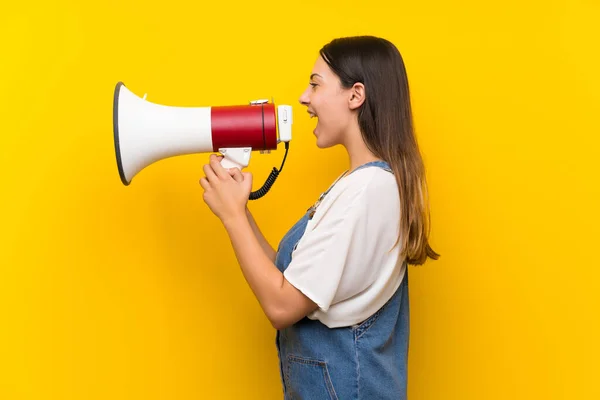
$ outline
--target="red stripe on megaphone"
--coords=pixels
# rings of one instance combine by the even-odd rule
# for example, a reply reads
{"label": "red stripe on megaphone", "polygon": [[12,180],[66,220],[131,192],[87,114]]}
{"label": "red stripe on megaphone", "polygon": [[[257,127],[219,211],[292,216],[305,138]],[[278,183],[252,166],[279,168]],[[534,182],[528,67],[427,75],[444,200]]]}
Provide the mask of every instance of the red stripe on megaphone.
{"label": "red stripe on megaphone", "polygon": [[211,107],[211,129],[212,135],[213,151],[217,151],[221,148],[250,147],[254,150],[271,150],[277,148],[277,135],[275,105],[269,103],[257,105],[217,106]]}

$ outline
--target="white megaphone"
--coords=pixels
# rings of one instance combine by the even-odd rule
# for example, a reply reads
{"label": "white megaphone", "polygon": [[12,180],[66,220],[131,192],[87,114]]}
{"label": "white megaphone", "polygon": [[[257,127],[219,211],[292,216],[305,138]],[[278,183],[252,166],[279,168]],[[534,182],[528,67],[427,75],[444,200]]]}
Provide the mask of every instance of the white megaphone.
{"label": "white megaphone", "polygon": [[288,105],[276,106],[266,100],[251,101],[249,105],[240,105],[197,107],[179,107],[155,104],[133,94],[122,82],[118,82],[114,90],[113,118],[114,144],[119,175],[123,184],[128,186],[135,175],[147,166],[159,160],[174,156],[197,153],[220,152],[224,157],[221,163],[225,169],[235,167],[242,169],[248,166],[252,151],[270,152],[281,142],[285,143],[286,152],[280,169],[273,168],[263,187],[250,195],[251,201],[264,196],[280,173],[286,158],[292,131],[292,107]]}

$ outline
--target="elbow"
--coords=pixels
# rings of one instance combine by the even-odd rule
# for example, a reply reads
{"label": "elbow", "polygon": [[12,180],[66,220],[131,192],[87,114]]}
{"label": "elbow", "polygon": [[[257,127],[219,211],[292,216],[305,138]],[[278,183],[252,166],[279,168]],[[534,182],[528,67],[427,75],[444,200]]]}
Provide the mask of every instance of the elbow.
{"label": "elbow", "polygon": [[287,328],[293,325],[295,323],[289,320],[281,320],[279,321],[271,321],[271,325],[272,325],[274,329],[278,330],[282,330]]}
{"label": "elbow", "polygon": [[288,324],[283,321],[277,321],[271,320],[271,324],[274,329],[277,330],[282,330],[292,325],[290,324]]}
{"label": "elbow", "polygon": [[267,316],[273,328],[277,330],[281,330],[289,327],[295,323],[292,317],[286,312],[282,309],[274,309],[267,313]]}

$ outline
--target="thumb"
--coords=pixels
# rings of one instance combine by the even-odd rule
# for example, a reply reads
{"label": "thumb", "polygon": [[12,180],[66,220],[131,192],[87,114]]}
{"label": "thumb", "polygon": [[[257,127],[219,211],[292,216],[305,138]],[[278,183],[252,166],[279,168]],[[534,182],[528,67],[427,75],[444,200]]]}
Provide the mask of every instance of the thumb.
{"label": "thumb", "polygon": [[252,173],[248,172],[242,172],[244,187],[249,191],[251,191],[252,187],[253,178]]}
{"label": "thumb", "polygon": [[233,167],[235,168],[232,168],[228,169],[229,175],[233,177],[233,179],[239,183],[243,182],[244,178],[239,168]]}

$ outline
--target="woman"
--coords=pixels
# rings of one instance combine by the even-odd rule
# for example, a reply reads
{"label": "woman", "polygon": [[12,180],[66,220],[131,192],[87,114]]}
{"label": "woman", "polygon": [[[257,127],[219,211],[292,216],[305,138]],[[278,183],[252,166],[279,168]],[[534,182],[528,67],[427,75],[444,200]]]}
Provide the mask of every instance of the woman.
{"label": "woman", "polygon": [[222,221],[229,235],[244,276],[272,324],[277,330],[277,346],[285,398],[320,399],[405,399],[407,391],[407,366],[409,331],[408,264],[418,265],[439,257],[428,244],[429,222],[425,171],[414,134],[407,78],[402,58],[395,46],[387,40],[369,36],[337,38],[321,49],[310,76],[310,83],[299,99],[310,115],[319,119],[314,133],[319,148],[341,145],[347,150],[350,166],[286,234],[276,250],[267,243],[246,206],[252,186],[252,174],[234,169],[227,171],[219,165],[220,158],[213,155],[204,169],[206,177],[201,179],[205,202]]}

